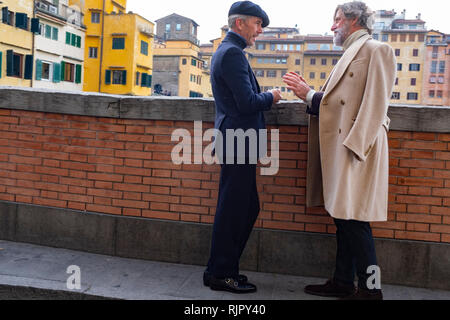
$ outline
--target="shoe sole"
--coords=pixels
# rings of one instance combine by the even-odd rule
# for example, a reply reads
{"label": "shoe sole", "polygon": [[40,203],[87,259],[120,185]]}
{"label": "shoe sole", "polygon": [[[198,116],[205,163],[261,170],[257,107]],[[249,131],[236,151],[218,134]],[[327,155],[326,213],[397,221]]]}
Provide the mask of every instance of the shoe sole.
{"label": "shoe sole", "polygon": [[238,291],[227,288],[219,287],[213,285],[209,285],[210,289],[216,291],[225,291],[238,294],[242,294],[253,293],[257,291],[257,288],[245,291]]}
{"label": "shoe sole", "polygon": [[305,289],[304,292],[311,295],[326,297],[330,297],[343,298],[351,295],[354,293],[342,294],[335,294],[329,293],[331,294],[323,293],[319,293],[314,291],[310,291]]}

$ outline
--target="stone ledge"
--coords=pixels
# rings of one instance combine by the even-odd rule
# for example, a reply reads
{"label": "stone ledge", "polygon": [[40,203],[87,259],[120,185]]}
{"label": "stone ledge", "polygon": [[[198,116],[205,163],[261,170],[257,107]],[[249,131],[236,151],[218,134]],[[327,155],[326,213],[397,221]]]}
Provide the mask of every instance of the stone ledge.
{"label": "stone ledge", "polygon": [[[215,112],[213,99],[197,98],[165,97],[135,97],[82,92],[69,92],[13,87],[0,87],[0,108],[76,115],[128,119],[168,120],[181,121],[197,121],[214,122]],[[388,114],[391,119],[391,130],[405,131],[445,133],[450,132],[450,107],[417,106],[401,105],[391,105]],[[273,107],[266,115],[267,124],[276,126],[289,125],[307,126],[308,119],[305,113],[306,106],[302,101],[281,103]]]}
{"label": "stone ledge", "polygon": [[[8,241],[23,242],[122,257],[185,264],[206,265],[209,254],[212,225],[115,216],[0,201],[0,239]],[[336,244],[335,236],[326,234],[255,229],[252,233],[241,260],[241,268],[253,271],[315,277],[331,277],[334,269]],[[375,239],[382,283],[450,290],[450,244],[386,239]]]}

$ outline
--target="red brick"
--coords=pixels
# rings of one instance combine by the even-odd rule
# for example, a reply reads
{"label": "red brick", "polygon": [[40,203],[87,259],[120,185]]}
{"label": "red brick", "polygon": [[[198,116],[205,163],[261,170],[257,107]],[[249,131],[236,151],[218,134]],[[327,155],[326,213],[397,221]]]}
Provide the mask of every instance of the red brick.
{"label": "red brick", "polygon": [[450,152],[436,152],[436,159],[441,160],[450,160]]}
{"label": "red brick", "polygon": [[152,137],[154,136],[141,134],[142,135],[136,134],[117,134],[115,137],[116,140],[121,141],[137,142],[146,143],[150,143],[154,142],[154,138]]}
{"label": "red brick", "polygon": [[67,205],[67,208],[75,210],[84,211],[86,210],[86,205],[85,203],[71,202],[69,201]]}
{"label": "red brick", "polygon": [[[374,237],[377,238],[394,238],[394,230],[384,229],[380,229],[374,228],[372,231]],[[329,231],[332,228],[328,227]]]}
{"label": "red brick", "polygon": [[399,149],[391,149],[389,153],[390,157],[397,158],[411,158],[411,151],[407,150]]}
{"label": "red brick", "polygon": [[12,194],[22,195],[27,196],[39,196],[40,194],[41,193],[37,190],[24,188],[14,187],[12,187],[8,186],[6,192]]}
{"label": "red brick", "polygon": [[120,158],[124,158],[143,159],[151,159],[151,153],[149,152],[134,151],[122,150],[116,150],[115,152],[115,156]]}
{"label": "red brick", "polygon": [[421,168],[430,168],[441,169],[445,168],[445,163],[444,161],[436,160],[420,160],[412,159],[414,160],[401,159],[399,165],[400,167]]}
{"label": "red brick", "polygon": [[87,204],[86,206],[86,210],[88,211],[104,213],[117,215],[121,215],[122,213],[122,209],[120,208],[109,206],[100,205],[92,204]]}
{"label": "red brick", "polygon": [[450,206],[443,206],[445,207],[439,206],[432,206],[431,209],[431,214],[442,215],[446,215],[450,216]]}
{"label": "red brick", "polygon": [[286,230],[295,231],[304,231],[306,226],[302,223],[289,222],[279,221],[274,221],[264,220],[263,223],[263,228],[270,229]]}
{"label": "red brick", "polygon": [[37,205],[45,206],[56,207],[66,208],[67,207],[67,203],[68,202],[59,200],[53,199],[47,199],[38,197],[34,197],[33,199],[33,203]]}
{"label": "red brick", "polygon": [[88,179],[93,180],[109,181],[114,182],[122,182],[123,180],[123,176],[121,175],[112,174],[100,173],[88,173]]}
{"label": "red brick", "polygon": [[445,233],[450,234],[450,225],[432,225],[434,224],[430,225],[430,232]]}
{"label": "red brick", "polygon": [[411,132],[399,131],[390,131],[388,134],[389,139],[397,139],[395,138],[404,139],[411,139],[412,135],[412,133]]}
{"label": "red brick", "polygon": [[447,150],[447,146],[446,143],[442,142],[438,142],[432,141],[434,142],[424,141],[416,141],[413,140],[409,141],[405,141],[402,143],[402,147],[407,149],[411,149],[432,150]]}
{"label": "red brick", "polygon": [[78,186],[92,188],[94,185],[94,181],[91,181],[83,179],[72,178],[64,177],[60,177],[60,183],[63,184]]}
{"label": "red brick", "polygon": [[15,117],[1,116],[0,117],[0,121],[1,123],[18,124],[19,122],[19,118]]}
{"label": "red brick", "polygon": [[173,188],[175,187],[171,188],[171,193],[172,195],[187,196],[192,196],[205,197],[210,197],[210,191],[208,190],[199,189],[183,188]]}
{"label": "red brick", "polygon": [[147,209],[149,208],[149,204],[148,202],[140,201],[126,200],[114,199],[112,200],[112,204],[113,206],[124,207],[134,208],[143,209]]}
{"label": "red brick", "polygon": [[178,213],[169,212],[165,212],[150,210],[143,210],[142,212],[142,216],[148,218],[160,219],[167,220],[172,220],[179,221],[180,219],[180,214]]}
{"label": "red brick", "polygon": [[100,189],[97,187],[100,187],[96,185],[97,188],[89,188],[87,190],[87,194],[93,196],[105,197],[112,198],[116,198],[121,199],[123,196],[123,192],[106,189]]}
{"label": "red brick", "polygon": [[428,214],[430,211],[430,206],[426,205],[418,205],[408,204],[408,212],[411,213],[421,213]]}
{"label": "red brick", "polygon": [[401,177],[399,178],[398,179],[398,184],[400,185],[415,186],[420,186],[439,187],[443,187],[444,183],[442,179],[438,179],[420,178],[405,177]]}
{"label": "red brick", "polygon": [[296,195],[305,195],[305,188],[288,187],[282,186],[265,185],[264,188],[264,192],[275,194],[279,194]]}
{"label": "red brick", "polygon": [[438,233],[419,232],[407,231],[402,231],[396,230],[395,233],[395,238],[397,239],[401,239],[416,240],[425,241],[440,242],[440,234]]}
{"label": "red brick", "polygon": [[425,151],[419,150],[421,151],[412,151],[411,154],[411,158],[414,159],[434,159],[434,151]]}
{"label": "red brick", "polygon": [[62,193],[59,194],[59,199],[61,200],[65,200],[77,202],[89,203],[93,203],[93,198],[92,196],[88,196],[76,194]]}
{"label": "red brick", "polygon": [[414,140],[425,140],[432,141],[436,140],[436,138],[437,134],[435,133],[418,132],[414,132],[412,138]]}
{"label": "red brick", "polygon": [[151,210],[164,211],[170,211],[170,205],[167,203],[154,202],[150,203],[150,208]]}
{"label": "red brick", "polygon": [[443,141],[450,142],[450,134],[446,133],[448,134],[438,134],[438,140]]}
{"label": "red brick", "polygon": [[450,170],[434,170],[434,177],[439,178],[443,178],[450,179]]}
{"label": "red brick", "polygon": [[427,223],[435,223],[440,224],[441,222],[441,217],[436,215],[422,214],[408,214],[398,213],[397,216],[397,220],[400,221],[412,222]]}
{"label": "red brick", "polygon": [[430,230],[430,226],[429,224],[417,223],[407,223],[406,228],[407,231],[414,231],[425,232],[429,232]]}
{"label": "red brick", "polygon": [[140,217],[142,214],[141,209],[129,208],[123,208],[123,215],[125,216],[129,216]]}
{"label": "red brick", "polygon": [[327,231],[327,227],[326,225],[316,224],[305,224],[305,231],[308,232],[322,233],[326,233]]}
{"label": "red brick", "polygon": [[200,215],[196,214],[192,214],[182,213],[180,217],[181,222],[182,221],[191,222],[200,222]]}
{"label": "red brick", "polygon": [[111,206],[112,204],[112,200],[111,198],[95,197],[94,198],[94,204],[101,205]]}
{"label": "red brick", "polygon": [[270,211],[277,211],[293,213],[304,213],[305,211],[305,207],[300,205],[290,205],[286,204],[270,203],[264,203],[264,205],[263,210]]}
{"label": "red brick", "polygon": [[433,177],[433,169],[410,169],[410,176],[413,177]]}
{"label": "red brick", "polygon": [[[408,187],[408,194],[415,195],[424,195],[426,196],[431,195],[431,187]],[[433,195],[435,195],[434,193]]]}
{"label": "red brick", "polygon": [[105,132],[125,132],[125,125],[117,125],[104,123],[100,123],[96,122],[98,123],[89,123],[89,129],[91,130]]}

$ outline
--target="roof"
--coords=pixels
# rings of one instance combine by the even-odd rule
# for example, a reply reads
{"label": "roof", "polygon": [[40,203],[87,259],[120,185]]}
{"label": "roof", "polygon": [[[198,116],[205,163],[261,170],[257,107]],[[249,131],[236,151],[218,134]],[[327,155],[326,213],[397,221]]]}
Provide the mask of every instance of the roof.
{"label": "roof", "polygon": [[161,20],[166,19],[170,17],[182,18],[183,19],[188,20],[193,22],[195,26],[199,26],[199,24],[194,21],[194,20],[180,15],[175,13],[172,14],[164,17],[163,17],[159,19],[155,20],[157,22]]}
{"label": "roof", "polygon": [[393,20],[393,23],[404,23],[409,24],[413,23],[420,24],[425,24],[425,21],[418,19],[411,20],[407,19],[397,19]]}

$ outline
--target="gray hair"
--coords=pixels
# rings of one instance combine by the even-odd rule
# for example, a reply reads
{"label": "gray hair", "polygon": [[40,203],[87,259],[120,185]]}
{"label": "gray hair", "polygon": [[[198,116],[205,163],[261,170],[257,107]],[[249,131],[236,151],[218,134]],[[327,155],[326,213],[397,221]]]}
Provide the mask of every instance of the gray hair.
{"label": "gray hair", "polygon": [[233,29],[236,25],[236,20],[239,19],[246,21],[250,16],[238,14],[236,14],[228,17],[228,25],[230,29]]}
{"label": "gray hair", "polygon": [[338,10],[342,10],[346,18],[353,19],[357,19],[360,26],[368,30],[369,34],[372,34],[374,19],[372,10],[363,2],[359,1],[351,1],[353,2],[348,2],[341,5],[338,5],[335,12],[335,17]]}

